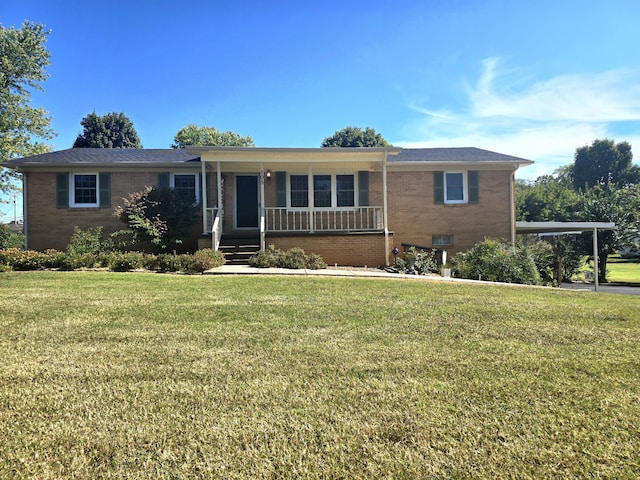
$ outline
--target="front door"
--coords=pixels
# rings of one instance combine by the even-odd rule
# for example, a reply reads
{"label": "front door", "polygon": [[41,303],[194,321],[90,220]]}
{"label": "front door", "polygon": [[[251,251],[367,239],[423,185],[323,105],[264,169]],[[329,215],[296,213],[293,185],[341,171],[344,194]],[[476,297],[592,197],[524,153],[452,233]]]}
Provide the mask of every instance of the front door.
{"label": "front door", "polygon": [[258,176],[242,176],[238,175],[236,178],[236,229],[258,229]]}

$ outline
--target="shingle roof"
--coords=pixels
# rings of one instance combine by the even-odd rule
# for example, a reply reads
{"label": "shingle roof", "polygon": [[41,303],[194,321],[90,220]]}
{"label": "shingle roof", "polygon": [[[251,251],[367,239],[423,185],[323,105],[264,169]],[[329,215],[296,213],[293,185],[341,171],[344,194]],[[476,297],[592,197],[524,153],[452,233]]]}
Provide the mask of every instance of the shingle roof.
{"label": "shingle roof", "polygon": [[[3,165],[8,167],[60,165],[157,165],[166,164],[183,165],[191,162],[195,163],[200,161],[200,156],[189,154],[185,149],[111,149],[89,148],[73,148],[7,161]],[[396,155],[390,155],[388,159],[389,163],[428,162],[439,163],[507,163],[528,164],[534,162],[521,158],[472,147],[462,148],[426,148],[404,149]]]}
{"label": "shingle roof", "polygon": [[526,164],[533,163],[533,161],[522,158],[498,153],[473,147],[462,147],[458,148],[412,148],[404,149],[397,155],[389,156],[388,163],[405,162],[455,162],[476,163],[480,162],[495,163],[513,163]]}
{"label": "shingle roof", "polygon": [[189,154],[185,149],[135,149],[131,148],[123,149],[79,148],[73,148],[64,150],[46,153],[8,161],[4,163],[5,166],[52,165],[79,165],[86,164],[90,165],[117,164],[184,164],[188,162],[199,162],[201,157]]}

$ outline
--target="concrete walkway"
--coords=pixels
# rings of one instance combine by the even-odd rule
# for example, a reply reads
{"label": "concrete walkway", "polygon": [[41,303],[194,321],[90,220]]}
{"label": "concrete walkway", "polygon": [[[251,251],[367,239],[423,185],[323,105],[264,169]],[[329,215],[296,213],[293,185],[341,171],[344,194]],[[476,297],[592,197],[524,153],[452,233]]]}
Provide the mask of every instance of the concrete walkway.
{"label": "concrete walkway", "polygon": [[[203,272],[207,275],[276,275],[321,276],[399,279],[422,281],[432,281],[480,284],[498,286],[505,286],[517,288],[539,288],[550,289],[553,287],[547,287],[482,281],[444,277],[437,275],[417,275],[393,273],[378,269],[352,268],[346,267],[321,269],[317,270],[274,268],[258,268],[245,265],[223,265],[223,266]],[[614,293],[630,295],[640,295],[640,288],[632,287],[608,286],[600,285],[598,293]],[[586,292],[593,291],[593,286],[585,284],[563,284],[562,288],[582,291]]]}

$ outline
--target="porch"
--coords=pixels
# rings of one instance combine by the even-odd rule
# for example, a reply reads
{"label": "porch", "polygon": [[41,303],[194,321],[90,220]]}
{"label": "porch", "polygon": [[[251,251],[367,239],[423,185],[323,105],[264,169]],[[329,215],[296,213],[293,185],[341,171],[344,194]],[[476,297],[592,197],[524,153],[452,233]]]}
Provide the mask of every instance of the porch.
{"label": "porch", "polygon": [[380,264],[388,263],[389,239],[386,205],[386,162],[388,154],[395,154],[399,149],[356,148],[352,149],[275,149],[220,147],[195,147],[192,153],[200,154],[202,171],[202,204],[207,205],[203,210],[203,234],[211,236],[211,247],[217,250],[224,235],[255,234],[261,249],[274,242],[290,244],[296,238],[302,248],[306,245],[327,243],[327,238],[332,237],[335,244],[337,237],[349,236],[349,249],[358,249],[356,234],[372,238],[380,245],[376,258],[383,257]]}

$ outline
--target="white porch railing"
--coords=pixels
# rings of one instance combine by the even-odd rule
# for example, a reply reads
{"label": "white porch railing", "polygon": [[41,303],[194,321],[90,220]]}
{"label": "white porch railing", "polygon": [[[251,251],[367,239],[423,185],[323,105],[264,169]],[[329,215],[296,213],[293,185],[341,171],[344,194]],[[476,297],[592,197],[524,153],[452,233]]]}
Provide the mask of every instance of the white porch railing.
{"label": "white porch railing", "polygon": [[205,232],[211,232],[212,238],[212,248],[217,251],[219,247],[223,231],[222,216],[222,210],[217,208],[206,208],[206,214],[207,224],[205,227]]}
{"label": "white porch railing", "polygon": [[358,232],[363,231],[384,231],[383,208],[375,206],[368,206],[339,210],[290,210],[284,207],[271,207],[265,208],[266,232],[303,232],[326,231]]}

